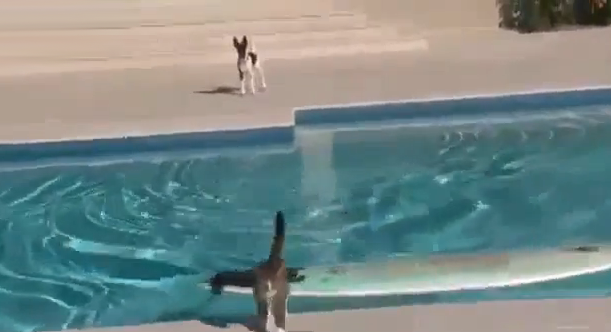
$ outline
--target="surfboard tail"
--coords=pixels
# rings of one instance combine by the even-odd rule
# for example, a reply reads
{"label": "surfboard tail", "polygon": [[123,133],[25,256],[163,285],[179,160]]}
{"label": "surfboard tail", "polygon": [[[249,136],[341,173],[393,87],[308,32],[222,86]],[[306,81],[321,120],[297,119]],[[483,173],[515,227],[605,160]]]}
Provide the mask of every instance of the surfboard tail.
{"label": "surfboard tail", "polygon": [[[254,271],[251,269],[241,271],[237,270],[219,272],[209,279],[207,283],[200,284],[203,286],[208,286],[213,293],[218,294],[222,293],[224,287],[231,286],[245,288],[253,288],[256,282],[256,277]],[[306,277],[299,273],[305,268],[299,267],[287,267],[287,281],[290,283],[300,283],[304,281]]]}
{"label": "surfboard tail", "polygon": [[209,279],[209,284],[213,292],[218,294],[222,292],[223,288],[227,286],[233,286],[237,287],[250,288],[254,287],[256,280],[255,272],[251,269],[247,270],[239,271],[226,271],[217,273],[213,277]]}
{"label": "surfboard tail", "polygon": [[277,211],[275,219],[275,234],[272,243],[270,251],[269,260],[277,260],[282,258],[283,251],[285,239],[285,219],[282,211]]}

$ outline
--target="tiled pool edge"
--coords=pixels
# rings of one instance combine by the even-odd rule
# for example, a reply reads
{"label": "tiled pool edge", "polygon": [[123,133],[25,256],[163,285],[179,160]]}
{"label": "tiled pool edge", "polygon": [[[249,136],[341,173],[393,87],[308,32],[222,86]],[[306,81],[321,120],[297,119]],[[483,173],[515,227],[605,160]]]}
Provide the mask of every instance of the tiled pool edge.
{"label": "tiled pool edge", "polygon": [[39,142],[25,142],[0,144],[0,164],[41,163],[50,160],[99,158],[123,156],[128,157],[135,154],[163,154],[178,150],[221,151],[225,149],[256,149],[260,153],[265,153],[266,149],[282,147],[291,150],[295,143],[295,129],[300,128],[315,127],[320,125],[337,126],[348,124],[369,123],[397,120],[427,119],[452,115],[473,115],[484,114],[493,110],[497,113],[504,112],[509,113],[517,109],[522,111],[580,106],[611,105],[611,85],[585,88],[547,90],[479,95],[471,95],[426,99],[413,99],[350,104],[298,107],[293,110],[294,121],[292,125],[237,129],[221,129],[207,128],[199,132],[175,133],[125,137]]}
{"label": "tiled pool edge", "polygon": [[117,156],[121,156],[140,155],[149,158],[160,155],[168,154],[177,149],[184,151],[192,150],[197,151],[222,152],[228,149],[287,149],[292,147],[295,138],[294,126],[274,126],[263,128],[250,128],[242,129],[161,134],[157,134],[146,136],[137,136],[80,140],[72,140],[37,142],[22,142],[11,144],[0,144],[0,164],[20,164],[24,165],[35,164],[39,162],[44,163],[48,161],[60,161],[91,158],[99,160],[112,159]]}
{"label": "tiled pool edge", "polygon": [[[611,322],[607,318],[606,312],[611,308],[611,299],[568,299],[564,300],[524,300],[489,302],[470,304],[443,304],[346,311],[312,314],[292,314],[288,322],[290,331],[337,332],[370,332],[382,329],[389,332],[487,332],[491,331],[500,332],[534,331],[541,332],[574,331],[586,331],[599,332],[611,330]],[[123,327],[91,329],[86,331],[158,332],[170,330],[178,332],[203,332],[224,331],[228,332],[247,331],[245,327],[238,325],[223,327],[214,327],[194,321],[172,322]]]}
{"label": "tiled pool edge", "polygon": [[322,105],[296,108],[294,112],[295,126],[341,125],[349,123],[380,122],[392,120],[405,120],[433,118],[454,115],[474,116],[492,112],[497,113],[511,113],[515,110],[523,111],[533,111],[554,108],[563,108],[579,106],[611,105],[611,86],[529,91],[498,94],[467,95],[444,98],[416,99],[335,105]]}

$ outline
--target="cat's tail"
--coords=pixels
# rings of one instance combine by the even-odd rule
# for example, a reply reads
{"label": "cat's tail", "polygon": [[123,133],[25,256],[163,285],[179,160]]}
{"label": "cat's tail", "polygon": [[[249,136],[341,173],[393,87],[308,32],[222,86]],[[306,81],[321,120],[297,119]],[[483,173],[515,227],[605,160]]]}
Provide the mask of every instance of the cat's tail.
{"label": "cat's tail", "polygon": [[282,259],[283,250],[284,246],[285,238],[285,221],[283,213],[281,211],[277,211],[275,219],[275,234],[272,243],[270,251],[269,260],[277,260]]}

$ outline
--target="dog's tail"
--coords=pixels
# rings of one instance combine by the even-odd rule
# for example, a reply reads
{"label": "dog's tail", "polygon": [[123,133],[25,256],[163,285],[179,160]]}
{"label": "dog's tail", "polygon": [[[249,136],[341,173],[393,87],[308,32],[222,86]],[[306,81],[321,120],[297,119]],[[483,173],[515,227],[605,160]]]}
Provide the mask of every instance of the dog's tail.
{"label": "dog's tail", "polygon": [[285,239],[285,221],[283,213],[281,211],[277,211],[275,219],[275,234],[272,243],[270,251],[269,260],[278,260],[282,258],[283,251]]}
{"label": "dog's tail", "polygon": [[247,41],[247,51],[250,53],[255,53],[257,52],[255,44],[253,39],[252,36],[248,36],[244,35],[242,39]]}

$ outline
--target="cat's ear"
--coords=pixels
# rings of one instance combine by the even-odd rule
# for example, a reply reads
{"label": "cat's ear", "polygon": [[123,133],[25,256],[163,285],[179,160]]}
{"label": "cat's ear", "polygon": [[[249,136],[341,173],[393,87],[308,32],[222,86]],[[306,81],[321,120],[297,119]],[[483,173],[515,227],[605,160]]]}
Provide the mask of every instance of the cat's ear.
{"label": "cat's ear", "polygon": [[240,45],[239,41],[238,41],[237,37],[234,36],[233,39],[233,44],[236,49],[238,49]]}
{"label": "cat's ear", "polygon": [[245,34],[242,38],[242,45],[247,46],[248,42],[246,35]]}

